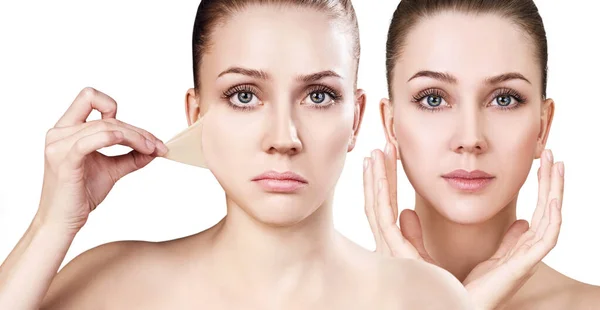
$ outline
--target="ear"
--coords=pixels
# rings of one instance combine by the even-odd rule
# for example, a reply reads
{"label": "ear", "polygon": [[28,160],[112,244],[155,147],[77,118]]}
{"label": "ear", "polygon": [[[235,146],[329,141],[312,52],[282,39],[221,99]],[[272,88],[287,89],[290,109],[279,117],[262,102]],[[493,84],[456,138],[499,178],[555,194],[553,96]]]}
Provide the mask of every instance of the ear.
{"label": "ear", "polygon": [[352,151],[355,147],[356,141],[362,122],[364,114],[366,103],[366,95],[363,89],[358,89],[355,94],[354,111],[354,119],[352,136],[348,145],[348,152]]}
{"label": "ear", "polygon": [[194,88],[190,88],[186,93],[185,104],[186,114],[188,125],[189,126],[190,126],[196,122],[200,114],[200,105],[195,93],[195,89]]}
{"label": "ear", "polygon": [[380,102],[380,114],[382,123],[386,138],[386,142],[391,144],[395,146],[397,152],[396,156],[399,158],[400,149],[399,148],[396,136],[394,122],[394,115],[392,103],[389,98],[383,98]]}
{"label": "ear", "polygon": [[555,106],[553,99],[545,99],[542,104],[540,119],[540,130],[537,142],[535,155],[535,159],[539,159],[546,146],[547,141],[552,123],[554,114]]}

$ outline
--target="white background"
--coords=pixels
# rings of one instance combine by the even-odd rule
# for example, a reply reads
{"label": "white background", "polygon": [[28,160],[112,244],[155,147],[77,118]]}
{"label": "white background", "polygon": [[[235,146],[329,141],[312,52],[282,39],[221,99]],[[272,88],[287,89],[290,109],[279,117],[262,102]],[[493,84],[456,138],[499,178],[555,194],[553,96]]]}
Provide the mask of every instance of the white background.
{"label": "white background", "polygon": [[[150,131],[165,141],[187,126],[183,101],[185,92],[192,84],[191,34],[198,1],[111,1],[1,1],[0,10],[0,261],[4,260],[28,226],[37,209],[42,181],[44,137],[83,87],[92,86],[112,96],[119,104],[119,119]],[[549,265],[571,277],[600,286],[600,217],[598,143],[600,100],[596,94],[600,65],[597,40],[600,35],[599,5],[597,1],[581,0],[538,0],[538,5],[545,23],[549,42],[549,76],[548,95],[557,101],[556,114],[548,144],[557,159],[566,161],[566,176],[563,223],[558,245],[545,260]],[[72,245],[65,262],[87,249],[109,241],[132,239],[157,241],[176,238],[203,230],[215,223],[224,215],[224,194],[209,171],[158,158],[144,169],[122,179],[92,216]],[[384,57],[387,28],[397,1],[355,0],[362,38],[362,53],[358,85],[368,92],[368,105],[357,148],[349,154],[346,166],[338,185],[335,206],[335,224],[341,232],[358,243],[372,249],[374,244],[363,210],[362,197],[362,159],[374,148],[383,147],[384,138],[377,107],[379,99],[386,96]],[[535,206],[537,191],[537,160],[520,196],[518,216],[529,220]],[[414,192],[402,172],[399,176],[399,203],[401,208],[413,208]]]}

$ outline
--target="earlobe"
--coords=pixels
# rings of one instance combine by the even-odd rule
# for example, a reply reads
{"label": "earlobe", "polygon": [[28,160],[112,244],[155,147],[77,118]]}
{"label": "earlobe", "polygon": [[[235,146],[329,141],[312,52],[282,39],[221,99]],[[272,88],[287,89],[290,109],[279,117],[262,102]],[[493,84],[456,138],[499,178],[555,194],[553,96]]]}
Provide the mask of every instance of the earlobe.
{"label": "earlobe", "polygon": [[353,150],[355,146],[357,137],[361,126],[364,114],[366,103],[366,95],[363,89],[358,89],[355,94],[354,111],[354,119],[352,131],[352,135],[349,142],[347,151],[349,152]]}
{"label": "earlobe", "polygon": [[543,101],[541,110],[540,121],[540,131],[538,136],[536,152],[536,159],[540,158],[542,153],[546,147],[546,145],[553,119],[555,106],[553,99],[547,99]]}
{"label": "earlobe", "polygon": [[186,93],[185,103],[187,122],[188,122],[188,126],[190,126],[196,122],[200,114],[200,106],[198,101],[196,97],[196,93],[194,88],[190,88]]}
{"label": "earlobe", "polygon": [[396,135],[394,123],[394,118],[392,102],[387,98],[383,98],[380,102],[380,114],[383,127],[386,138],[386,142],[391,144],[395,146],[397,153],[396,155],[399,159],[399,151],[400,151],[397,140]]}

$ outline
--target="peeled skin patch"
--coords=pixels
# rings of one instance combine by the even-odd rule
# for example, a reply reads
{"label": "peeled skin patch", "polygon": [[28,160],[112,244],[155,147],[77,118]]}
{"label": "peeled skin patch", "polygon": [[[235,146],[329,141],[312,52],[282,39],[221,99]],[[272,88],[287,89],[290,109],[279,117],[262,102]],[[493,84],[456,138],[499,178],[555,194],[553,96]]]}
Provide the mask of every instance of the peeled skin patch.
{"label": "peeled skin patch", "polygon": [[175,136],[167,142],[165,144],[169,150],[168,153],[162,156],[164,158],[185,164],[203,168],[206,168],[206,163],[202,148],[202,132],[203,118],[199,118],[197,121],[186,129]]}

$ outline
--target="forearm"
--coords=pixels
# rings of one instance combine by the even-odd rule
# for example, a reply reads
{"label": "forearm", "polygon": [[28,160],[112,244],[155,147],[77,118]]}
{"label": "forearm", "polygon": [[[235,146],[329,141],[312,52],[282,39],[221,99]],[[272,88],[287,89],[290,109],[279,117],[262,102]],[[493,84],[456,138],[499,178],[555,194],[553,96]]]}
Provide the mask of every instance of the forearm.
{"label": "forearm", "polygon": [[38,309],[70,246],[74,238],[74,234],[67,234],[65,230],[44,223],[36,217],[33,221],[24,235],[0,268],[0,309]]}

